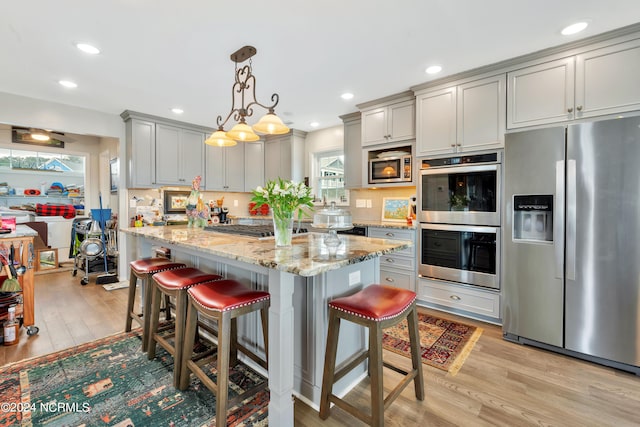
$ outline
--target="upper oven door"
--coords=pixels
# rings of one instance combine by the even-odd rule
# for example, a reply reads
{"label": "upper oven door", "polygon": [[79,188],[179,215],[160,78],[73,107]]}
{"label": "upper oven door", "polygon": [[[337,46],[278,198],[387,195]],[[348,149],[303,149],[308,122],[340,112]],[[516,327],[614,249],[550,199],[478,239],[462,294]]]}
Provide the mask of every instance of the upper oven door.
{"label": "upper oven door", "polygon": [[417,215],[419,222],[500,226],[501,164],[487,164],[482,165],[457,166],[421,169],[418,184],[419,203]]}

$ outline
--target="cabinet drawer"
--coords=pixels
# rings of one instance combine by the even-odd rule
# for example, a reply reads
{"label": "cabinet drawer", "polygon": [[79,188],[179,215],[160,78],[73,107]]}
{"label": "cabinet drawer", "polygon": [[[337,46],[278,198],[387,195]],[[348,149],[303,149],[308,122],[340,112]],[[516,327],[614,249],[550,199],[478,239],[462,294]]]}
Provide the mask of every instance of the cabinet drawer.
{"label": "cabinet drawer", "polygon": [[469,288],[444,282],[436,282],[421,278],[418,282],[418,298],[423,301],[470,312],[494,318],[500,318],[500,295],[496,292]]}
{"label": "cabinet drawer", "polygon": [[397,252],[392,255],[384,255],[380,257],[380,266],[381,270],[387,268],[414,270],[415,262],[414,257],[401,256],[397,256],[398,252]]}
{"label": "cabinet drawer", "polygon": [[413,291],[415,288],[415,274],[412,272],[405,272],[393,270],[386,269],[380,268],[380,283],[382,284],[389,285],[400,288],[411,290]]}
{"label": "cabinet drawer", "polygon": [[415,241],[415,229],[404,229],[382,228],[377,228],[369,227],[368,232],[368,237],[390,239]]}

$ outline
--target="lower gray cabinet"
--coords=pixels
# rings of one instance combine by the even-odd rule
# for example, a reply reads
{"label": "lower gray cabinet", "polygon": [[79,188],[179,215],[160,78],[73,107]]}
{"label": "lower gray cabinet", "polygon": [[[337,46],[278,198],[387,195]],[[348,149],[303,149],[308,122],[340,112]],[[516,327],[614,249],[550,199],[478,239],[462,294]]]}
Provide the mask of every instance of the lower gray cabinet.
{"label": "lower gray cabinet", "polygon": [[412,247],[390,254],[384,255],[380,257],[380,283],[410,290],[415,292],[416,286],[416,254],[415,249],[416,233],[416,229],[404,229],[385,227],[368,227],[368,237],[401,240],[408,240],[412,242]]}

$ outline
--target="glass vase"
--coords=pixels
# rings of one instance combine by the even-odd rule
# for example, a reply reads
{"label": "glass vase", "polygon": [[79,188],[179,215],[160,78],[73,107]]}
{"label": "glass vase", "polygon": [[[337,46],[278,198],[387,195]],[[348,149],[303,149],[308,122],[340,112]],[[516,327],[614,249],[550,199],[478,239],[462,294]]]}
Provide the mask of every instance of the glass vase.
{"label": "glass vase", "polygon": [[274,231],[275,243],[276,247],[287,247],[291,246],[292,242],[293,224],[293,212],[277,213],[273,212],[272,215],[274,226]]}

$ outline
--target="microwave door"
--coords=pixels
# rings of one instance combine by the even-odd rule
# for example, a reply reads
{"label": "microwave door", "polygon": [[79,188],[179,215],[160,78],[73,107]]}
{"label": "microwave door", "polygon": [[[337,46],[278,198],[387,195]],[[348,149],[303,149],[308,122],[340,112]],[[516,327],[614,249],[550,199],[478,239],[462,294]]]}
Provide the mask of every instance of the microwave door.
{"label": "microwave door", "polygon": [[370,161],[370,183],[383,182],[393,182],[403,180],[403,173],[404,173],[400,158],[390,158],[386,159],[374,160]]}

